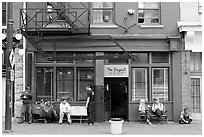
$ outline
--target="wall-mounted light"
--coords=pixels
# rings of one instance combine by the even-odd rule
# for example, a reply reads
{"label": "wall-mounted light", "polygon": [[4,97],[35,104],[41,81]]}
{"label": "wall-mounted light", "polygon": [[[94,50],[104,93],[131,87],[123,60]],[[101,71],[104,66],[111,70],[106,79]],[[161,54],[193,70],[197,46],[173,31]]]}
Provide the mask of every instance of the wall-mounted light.
{"label": "wall-mounted light", "polygon": [[[20,48],[19,53],[20,55],[24,55],[24,51],[22,43],[20,41],[22,38],[23,37],[20,31],[20,29],[15,29],[17,30],[13,30],[13,48]],[[4,28],[2,30],[2,50],[6,50],[7,42],[7,30],[8,29]]]}
{"label": "wall-mounted light", "polygon": [[21,34],[19,29],[18,28],[15,32],[15,37],[17,40],[21,40],[22,38],[22,34]]}
{"label": "wall-mounted light", "polygon": [[[17,29],[13,31],[13,37],[17,38],[15,39],[17,40],[21,40],[23,36],[22,35],[20,31],[20,29]],[[2,29],[2,40],[5,40],[7,37],[7,31],[4,27],[4,29]]]}
{"label": "wall-mounted light", "polygon": [[128,9],[128,13],[129,15],[133,15],[134,14],[134,10],[130,9]]}

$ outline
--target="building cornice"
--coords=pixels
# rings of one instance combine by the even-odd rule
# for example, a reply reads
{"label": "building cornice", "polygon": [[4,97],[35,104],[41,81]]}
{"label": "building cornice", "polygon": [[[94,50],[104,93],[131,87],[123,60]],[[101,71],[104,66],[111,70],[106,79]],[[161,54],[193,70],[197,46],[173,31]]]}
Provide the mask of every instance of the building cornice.
{"label": "building cornice", "polygon": [[180,32],[189,31],[202,31],[202,24],[199,22],[185,22],[180,21],[176,23],[178,24],[177,25],[178,27]]}

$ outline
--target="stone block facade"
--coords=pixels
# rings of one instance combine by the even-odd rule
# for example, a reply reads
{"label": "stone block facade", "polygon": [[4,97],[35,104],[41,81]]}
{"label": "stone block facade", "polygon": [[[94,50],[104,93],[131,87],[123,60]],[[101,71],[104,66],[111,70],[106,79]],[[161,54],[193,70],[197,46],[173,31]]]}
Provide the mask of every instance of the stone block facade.
{"label": "stone block facade", "polygon": [[18,53],[19,52],[19,48],[16,48],[15,51],[15,80],[14,84],[15,82],[14,86],[15,98],[14,115],[15,117],[19,117],[20,116],[20,112],[22,110],[18,108],[21,108],[22,103],[20,99],[20,96],[23,91],[24,84],[23,81],[23,56]]}
{"label": "stone block facade", "polygon": [[190,51],[182,51],[181,54],[182,71],[182,108],[187,107],[190,109],[191,105],[191,82],[190,75],[191,77],[190,66]]}

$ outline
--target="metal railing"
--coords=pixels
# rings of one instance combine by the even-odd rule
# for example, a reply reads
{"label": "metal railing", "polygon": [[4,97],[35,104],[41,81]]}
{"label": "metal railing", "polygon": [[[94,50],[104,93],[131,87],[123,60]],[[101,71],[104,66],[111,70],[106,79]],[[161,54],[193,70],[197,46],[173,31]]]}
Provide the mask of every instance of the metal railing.
{"label": "metal railing", "polygon": [[75,8],[53,9],[44,8],[46,9],[40,9],[34,8],[36,9],[21,9],[20,12],[20,21],[21,27],[20,25],[21,30],[26,31],[31,31],[50,30],[56,29],[61,30],[66,30],[74,32],[79,32],[79,34],[81,29],[84,33],[89,33],[90,26],[89,17],[89,11],[88,9],[80,8]]}

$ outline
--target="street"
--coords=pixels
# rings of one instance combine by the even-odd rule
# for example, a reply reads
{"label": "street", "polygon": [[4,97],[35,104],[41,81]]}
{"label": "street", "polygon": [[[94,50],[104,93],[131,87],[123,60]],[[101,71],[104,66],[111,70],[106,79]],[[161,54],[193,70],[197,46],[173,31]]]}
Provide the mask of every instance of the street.
{"label": "street", "polygon": [[[17,121],[14,121],[12,125],[12,133],[4,133],[4,122],[2,122],[2,134],[11,135],[21,135],[25,134],[26,135],[30,134],[33,135],[42,135],[40,134],[48,135],[52,135],[50,134],[57,135],[110,135],[110,124],[108,121],[100,123],[95,123],[94,126],[88,126],[84,123],[80,123],[77,121],[69,125],[65,122],[64,123],[60,125],[57,123],[49,123],[47,124],[40,122],[30,124],[26,123],[21,124],[17,124]],[[170,122],[167,124],[158,124],[148,125],[144,123],[134,122],[124,122],[123,125],[123,135],[202,135],[202,122],[200,121],[193,121],[193,123],[192,124],[182,125],[175,122]]]}

